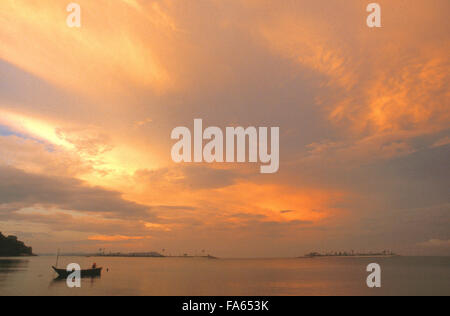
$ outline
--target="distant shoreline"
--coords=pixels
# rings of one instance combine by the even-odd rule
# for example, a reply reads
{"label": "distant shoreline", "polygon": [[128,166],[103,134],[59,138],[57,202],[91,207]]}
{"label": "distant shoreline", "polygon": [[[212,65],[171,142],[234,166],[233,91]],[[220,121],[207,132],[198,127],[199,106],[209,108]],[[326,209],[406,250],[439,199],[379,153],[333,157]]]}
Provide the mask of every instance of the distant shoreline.
{"label": "distant shoreline", "polygon": [[21,254],[19,255],[0,255],[0,258],[19,258],[36,257],[40,255],[35,254]]}
{"label": "distant shoreline", "polygon": [[[333,256],[313,257],[313,258],[304,256],[290,257],[286,256],[286,257],[225,257],[219,257],[217,258],[213,257],[210,259],[223,260],[289,260],[308,259],[331,258],[394,258],[409,258],[413,257],[424,258],[450,258],[450,255],[443,254],[441,255],[416,255],[406,255],[384,256],[369,255],[367,256]],[[44,257],[55,257],[57,254],[42,253],[38,253],[31,256],[1,256],[0,259],[17,258]],[[185,257],[183,256],[174,256],[152,257],[132,257],[122,256],[121,258],[153,258],[157,259],[170,258],[206,258],[208,257],[194,256]],[[101,258],[103,257],[108,258],[112,258],[109,256],[101,256],[82,254],[60,254],[60,257],[84,257]]]}
{"label": "distant shoreline", "polygon": [[395,253],[384,251],[386,252],[378,253],[345,253],[347,252],[341,253],[330,253],[324,254],[315,252],[307,254],[303,256],[297,258],[304,258],[308,259],[317,258],[386,258],[399,257],[399,255]]}
{"label": "distant shoreline", "polygon": [[82,255],[85,257],[91,257],[100,258],[104,257],[111,258],[115,257],[122,258],[187,258],[196,258],[215,259],[219,259],[219,258],[212,256],[209,255],[205,256],[174,256],[154,255],[144,255],[124,254],[120,254],[106,255],[94,254],[92,255]]}
{"label": "distant shoreline", "polygon": [[324,255],[320,256],[306,256],[296,257],[299,259],[307,259],[326,258],[387,258],[400,257],[400,255],[353,255],[343,256],[345,255],[339,256],[332,255],[326,256],[328,255]]}

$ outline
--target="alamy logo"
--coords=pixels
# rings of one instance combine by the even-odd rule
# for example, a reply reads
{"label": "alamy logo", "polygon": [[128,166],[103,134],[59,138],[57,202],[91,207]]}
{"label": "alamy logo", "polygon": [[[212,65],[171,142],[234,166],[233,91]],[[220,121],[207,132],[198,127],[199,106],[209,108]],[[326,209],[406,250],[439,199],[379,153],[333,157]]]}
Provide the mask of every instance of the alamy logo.
{"label": "alamy logo", "polygon": [[67,7],[66,11],[70,13],[67,18],[66,23],[68,27],[73,28],[75,27],[80,28],[81,26],[81,7],[79,4],[75,3],[70,3]]}
{"label": "alamy logo", "polygon": [[369,288],[381,288],[381,268],[379,264],[375,263],[372,263],[367,266],[367,272],[371,272],[371,273],[367,278],[366,283]]}
{"label": "alamy logo", "polygon": [[377,3],[372,3],[367,6],[367,12],[370,12],[370,14],[367,18],[367,25],[370,29],[375,27],[379,28],[382,26],[381,23],[381,6]]}
{"label": "alamy logo", "polygon": [[[231,163],[235,162],[242,163],[246,162],[255,163],[259,161],[265,165],[260,167],[260,173],[276,173],[279,168],[279,127],[270,127],[270,154],[268,149],[269,135],[269,129],[266,127],[249,127],[245,129],[242,127],[227,127],[225,132],[226,146],[224,149],[224,135],[222,131],[219,127],[208,127],[203,132],[203,123],[202,119],[194,119],[193,158],[192,160],[192,135],[190,129],[186,127],[176,127],[171,134],[171,138],[179,141],[173,145],[171,153],[173,161],[177,163],[185,162],[188,163],[192,162],[199,163],[203,162],[211,163],[216,162],[220,163],[224,162]],[[203,148],[203,140],[211,140],[206,144]],[[248,157],[246,157],[247,149],[248,144]]]}
{"label": "alamy logo", "polygon": [[67,266],[66,271],[70,273],[66,279],[66,283],[69,288],[81,288],[81,266],[75,263],[72,263]]}
{"label": "alamy logo", "polygon": [[[368,28],[381,28],[381,6],[377,3],[371,3],[366,7],[366,11],[370,13],[366,21]],[[70,13],[67,18],[66,22],[68,27],[72,28],[76,27],[77,28],[81,28],[81,6],[77,3],[72,2],[68,4],[66,10]]]}

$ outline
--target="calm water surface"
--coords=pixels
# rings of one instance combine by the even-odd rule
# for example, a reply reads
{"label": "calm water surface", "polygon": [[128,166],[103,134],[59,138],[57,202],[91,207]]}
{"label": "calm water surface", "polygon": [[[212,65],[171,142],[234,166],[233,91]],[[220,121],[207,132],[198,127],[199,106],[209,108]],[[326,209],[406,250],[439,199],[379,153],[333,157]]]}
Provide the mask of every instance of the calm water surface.
{"label": "calm water surface", "polygon": [[[60,267],[72,263],[79,263],[83,268],[91,266],[94,261],[106,269],[100,279],[83,279],[81,289],[68,289],[64,281],[53,280],[56,276],[50,267],[55,264],[55,257],[32,257],[30,258],[0,258],[0,295],[144,295],[219,296],[224,295],[229,296],[312,295],[450,295],[450,257],[403,257],[370,259],[366,258],[327,258],[305,259],[231,259],[211,260],[199,258],[105,258],[65,257],[60,258]],[[373,262],[379,263],[382,268],[382,289],[368,289],[366,285],[366,266]]]}

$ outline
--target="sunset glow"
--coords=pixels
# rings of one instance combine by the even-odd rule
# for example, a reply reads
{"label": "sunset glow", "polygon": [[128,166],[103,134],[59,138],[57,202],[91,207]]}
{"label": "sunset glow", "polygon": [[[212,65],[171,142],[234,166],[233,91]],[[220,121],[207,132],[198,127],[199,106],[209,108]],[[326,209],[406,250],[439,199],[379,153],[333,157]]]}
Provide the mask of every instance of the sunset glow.
{"label": "sunset glow", "polygon": [[[448,21],[449,1],[378,1],[383,7],[383,27],[377,30],[366,27],[366,2],[357,0],[334,1],[284,1],[255,0],[213,1],[131,0],[77,0],[83,9],[82,28],[67,28],[65,1],[1,0],[0,13],[0,231],[23,236],[38,252],[47,253],[62,247],[69,252],[120,251],[159,251],[166,248],[174,253],[207,250],[219,256],[269,257],[298,255],[315,250],[352,249],[392,249],[409,254],[450,253],[449,155],[450,151],[450,27]],[[261,175],[258,163],[175,164],[171,158],[171,131],[178,126],[189,126],[200,117],[206,126],[280,126],[280,165],[277,173]]]}

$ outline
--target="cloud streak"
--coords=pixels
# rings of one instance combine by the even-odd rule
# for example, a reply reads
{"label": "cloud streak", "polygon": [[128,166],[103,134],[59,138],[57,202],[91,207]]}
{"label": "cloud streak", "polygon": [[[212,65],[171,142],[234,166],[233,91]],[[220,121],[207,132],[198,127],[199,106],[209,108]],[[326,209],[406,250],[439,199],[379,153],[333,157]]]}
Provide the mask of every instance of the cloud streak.
{"label": "cloud streak", "polygon": [[43,207],[64,210],[70,210],[89,213],[100,213],[107,217],[126,218],[130,219],[147,218],[151,218],[148,206],[142,205],[123,199],[119,192],[107,190],[99,187],[91,187],[79,180],[71,178],[58,177],[27,173],[23,171],[12,167],[4,166],[0,166],[0,204],[3,207],[11,206],[18,210],[31,207]]}

